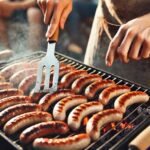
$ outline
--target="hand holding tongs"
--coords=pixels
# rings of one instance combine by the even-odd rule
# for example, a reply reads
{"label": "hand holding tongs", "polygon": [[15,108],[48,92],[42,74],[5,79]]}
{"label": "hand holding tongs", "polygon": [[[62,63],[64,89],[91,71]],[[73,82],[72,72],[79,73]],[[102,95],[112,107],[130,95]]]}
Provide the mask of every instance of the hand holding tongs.
{"label": "hand holding tongs", "polygon": [[[49,39],[48,44],[47,53],[45,57],[43,57],[39,63],[37,74],[37,78],[35,87],[34,91],[37,92],[47,92],[52,93],[56,91],[57,91],[58,80],[59,76],[59,62],[57,58],[55,56],[55,49],[56,43],[58,40],[59,32],[59,28],[58,28],[52,37]],[[40,86],[41,88],[42,80],[43,72],[43,68],[45,68],[45,75],[44,88],[45,89],[41,90]],[[53,76],[52,85],[50,88],[51,71],[52,68],[53,70]]]}

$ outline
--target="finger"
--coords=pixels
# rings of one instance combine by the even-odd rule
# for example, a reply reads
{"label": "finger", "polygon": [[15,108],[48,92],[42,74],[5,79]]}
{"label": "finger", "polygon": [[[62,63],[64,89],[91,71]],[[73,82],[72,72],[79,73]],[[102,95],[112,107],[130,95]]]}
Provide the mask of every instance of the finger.
{"label": "finger", "polygon": [[140,59],[139,55],[140,57],[140,50],[142,46],[143,42],[143,38],[139,35],[137,35],[132,44],[129,54],[129,58],[133,59],[134,60],[139,60]]}
{"label": "finger", "polygon": [[42,11],[43,15],[45,13],[46,7],[46,0],[39,0],[38,3],[39,6]]}
{"label": "finger", "polygon": [[140,57],[142,58],[146,58],[145,59],[150,57],[150,45],[148,41],[146,40],[144,40],[143,45],[141,52],[141,53]]}
{"label": "finger", "polygon": [[136,34],[137,33],[135,33],[130,29],[131,30],[127,30],[126,34],[122,42],[118,48],[117,51],[119,57],[122,62],[127,63],[129,62],[128,55],[128,53],[130,49],[132,43]]}
{"label": "finger", "polygon": [[50,25],[47,31],[46,36],[48,38],[52,37],[52,36],[55,32],[58,26],[59,26],[60,20],[62,14],[63,8],[62,10],[62,5],[61,4],[59,5],[60,4],[56,1],[54,5],[54,11],[51,22],[50,21]]}
{"label": "finger", "polygon": [[72,10],[72,4],[71,4],[67,6],[64,10],[61,17],[60,24],[61,29],[64,29],[64,26],[69,15]]}
{"label": "finger", "polygon": [[52,14],[54,6],[54,1],[52,0],[48,0],[46,6],[47,4],[46,10],[44,16],[44,22],[45,24],[49,24]]}
{"label": "finger", "polygon": [[118,47],[122,39],[123,38],[126,31],[126,26],[125,25],[121,26],[121,27],[118,31],[116,35],[115,35],[113,39],[109,45],[108,52],[107,50],[105,61],[107,66],[111,66],[113,64],[116,54],[117,47]]}

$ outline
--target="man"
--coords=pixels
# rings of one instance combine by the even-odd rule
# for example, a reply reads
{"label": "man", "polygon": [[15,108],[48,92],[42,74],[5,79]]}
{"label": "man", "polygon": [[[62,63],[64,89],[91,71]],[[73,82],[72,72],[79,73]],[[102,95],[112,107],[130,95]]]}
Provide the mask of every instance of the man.
{"label": "man", "polygon": [[[28,38],[29,44],[30,49],[34,50],[38,48],[39,46],[40,39],[39,38],[41,35],[42,30],[41,27],[42,16],[41,12],[38,8],[34,7],[36,6],[36,0],[9,0],[11,1],[5,0],[0,0],[0,40],[1,46],[2,44],[4,48],[11,48],[11,45],[8,37],[8,26],[11,26],[12,23],[16,24],[16,22],[19,22],[23,24],[27,21],[28,21],[29,27]],[[33,32],[34,29],[36,29],[36,32]]]}

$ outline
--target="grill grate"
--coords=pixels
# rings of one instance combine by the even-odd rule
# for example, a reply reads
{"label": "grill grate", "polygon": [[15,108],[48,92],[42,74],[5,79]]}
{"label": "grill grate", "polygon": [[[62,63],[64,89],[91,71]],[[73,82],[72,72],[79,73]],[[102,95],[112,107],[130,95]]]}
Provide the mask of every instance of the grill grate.
{"label": "grill grate", "polygon": [[[109,129],[106,133],[101,136],[98,141],[92,143],[85,149],[88,150],[97,150],[110,149],[114,150],[121,149],[127,149],[127,143],[134,137],[143,129],[149,124],[150,124],[150,115],[148,111],[143,111],[150,109],[150,104],[149,102],[145,104],[136,105],[131,107],[129,107],[127,114],[122,121],[116,124],[116,129],[118,129],[118,131],[114,131],[113,129]],[[129,86],[134,91],[139,91],[137,90],[143,91],[149,94],[150,96],[150,89],[146,87],[133,83],[127,80],[123,79],[119,77],[101,70],[85,65],[78,61],[58,53],[56,53],[56,56],[59,60],[61,62],[72,65],[73,66],[77,69],[87,70],[89,74],[97,74],[101,75],[103,79],[109,79],[114,80],[116,84]],[[0,130],[0,136],[7,141],[8,141],[9,144],[13,145],[14,149],[18,149],[19,150],[24,149],[28,149],[28,150],[32,149],[31,145],[26,146],[21,145],[18,139],[13,139],[13,141],[11,140],[7,137]],[[37,60],[44,56],[46,54],[43,52],[39,52],[31,55],[24,57],[26,58],[22,58],[12,61],[8,62],[4,65],[6,66],[10,64],[24,60]],[[120,128],[121,123],[123,123],[126,122],[134,125],[134,128],[130,129],[125,128],[121,129]],[[72,133],[67,136],[71,136],[76,134],[78,133]],[[57,136],[53,138],[58,138],[62,136]],[[112,107],[112,103],[111,105],[110,103],[109,108]]]}

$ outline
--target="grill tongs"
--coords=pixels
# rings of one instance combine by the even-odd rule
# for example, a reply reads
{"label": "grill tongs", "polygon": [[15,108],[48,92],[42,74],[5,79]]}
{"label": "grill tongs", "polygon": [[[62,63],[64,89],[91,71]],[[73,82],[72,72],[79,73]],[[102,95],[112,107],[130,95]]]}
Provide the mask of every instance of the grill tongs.
{"label": "grill tongs", "polygon": [[[34,91],[35,93],[40,92],[52,93],[56,91],[57,91],[58,80],[59,76],[59,62],[57,58],[55,56],[55,49],[56,43],[58,39],[59,33],[59,29],[56,29],[58,30],[54,33],[53,38],[52,36],[50,40],[49,38],[48,44],[47,53],[45,57],[43,57],[39,63],[38,69],[37,72],[37,76],[36,83]],[[43,69],[45,69],[45,75],[44,86],[43,90],[41,90],[41,86],[43,79]],[[50,87],[50,81],[52,81],[52,85]],[[50,79],[52,78],[53,80]]]}

